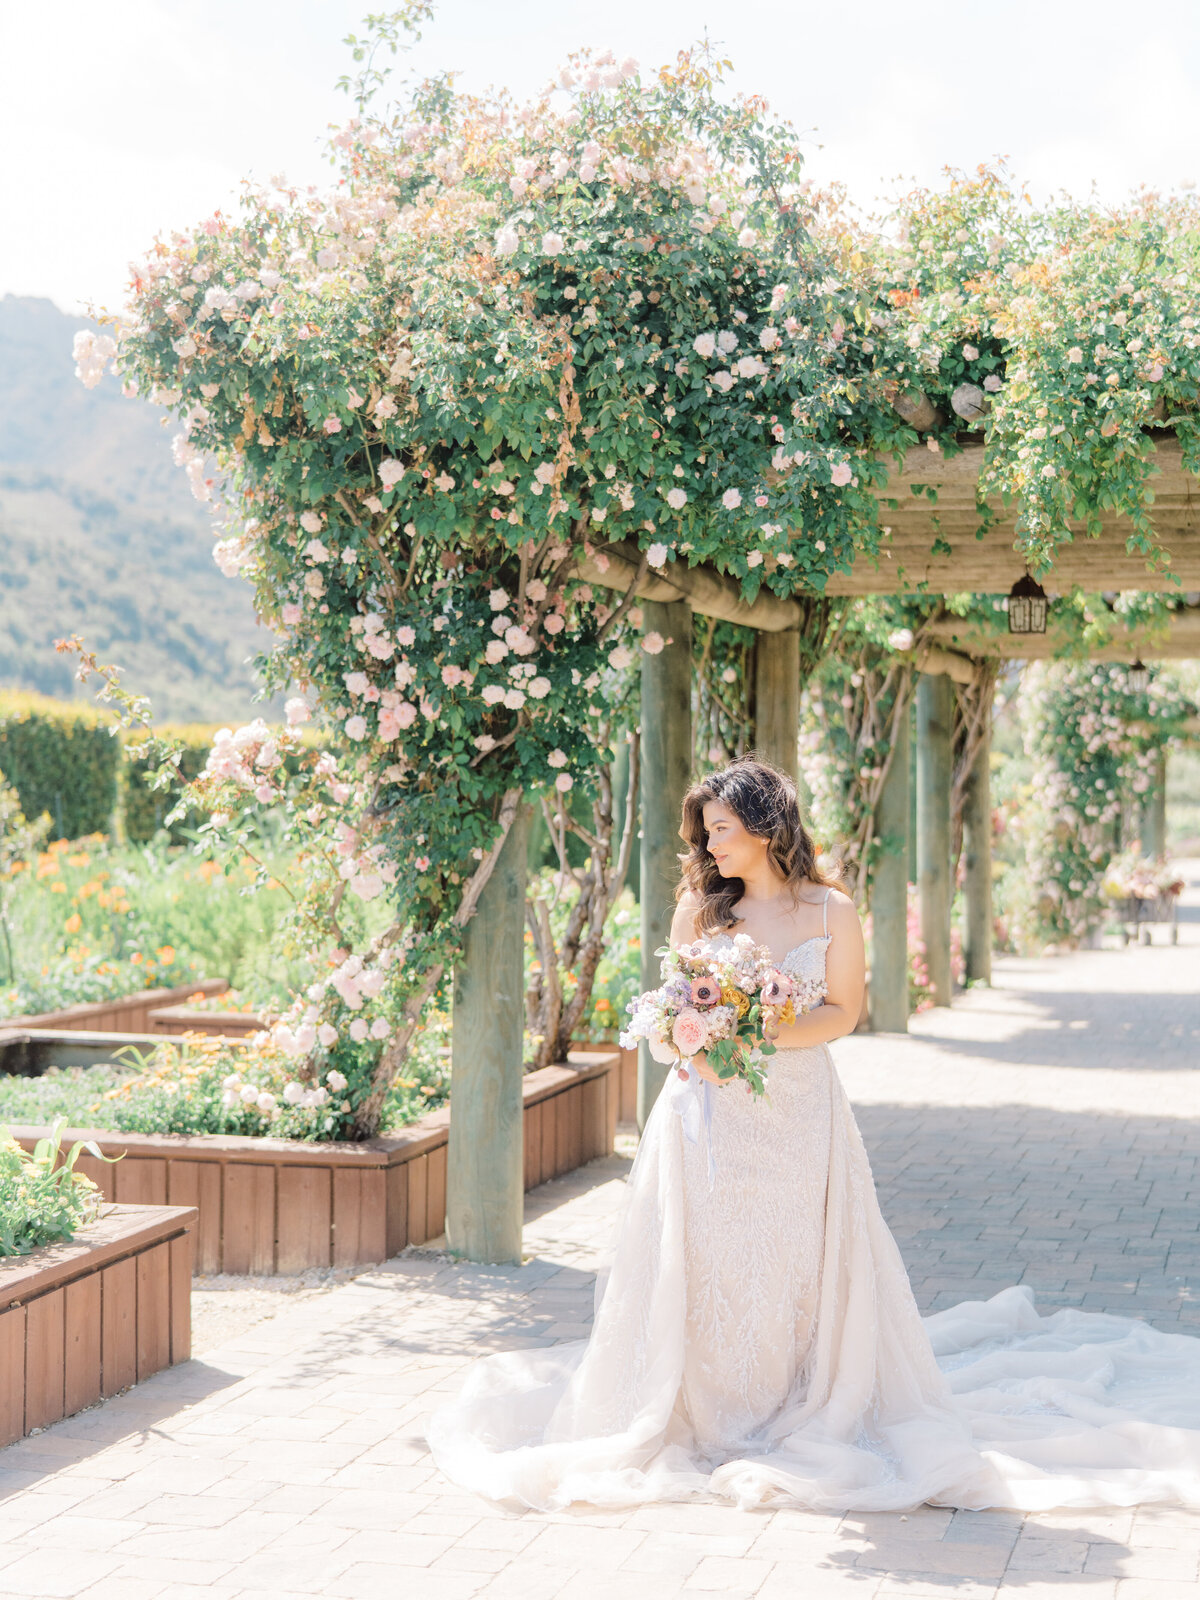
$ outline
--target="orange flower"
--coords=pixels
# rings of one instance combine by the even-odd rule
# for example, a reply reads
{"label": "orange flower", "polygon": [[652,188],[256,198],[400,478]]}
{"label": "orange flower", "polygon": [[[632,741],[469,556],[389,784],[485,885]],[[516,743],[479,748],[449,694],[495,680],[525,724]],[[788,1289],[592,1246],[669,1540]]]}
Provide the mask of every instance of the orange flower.
{"label": "orange flower", "polygon": [[74,913],[65,921],[65,931],[69,934],[74,934],[80,931],[82,924],[82,919],[78,913]]}
{"label": "orange flower", "polygon": [[156,954],[163,965],[169,965],[174,962],[176,954],[174,948],[168,945],[156,949]]}
{"label": "orange flower", "polygon": [[143,960],[143,955],[139,952],[133,952],[130,957],[131,964],[140,964]]}
{"label": "orange flower", "polygon": [[67,887],[65,883],[59,881],[54,883],[50,886],[51,892],[58,894],[67,894]]}

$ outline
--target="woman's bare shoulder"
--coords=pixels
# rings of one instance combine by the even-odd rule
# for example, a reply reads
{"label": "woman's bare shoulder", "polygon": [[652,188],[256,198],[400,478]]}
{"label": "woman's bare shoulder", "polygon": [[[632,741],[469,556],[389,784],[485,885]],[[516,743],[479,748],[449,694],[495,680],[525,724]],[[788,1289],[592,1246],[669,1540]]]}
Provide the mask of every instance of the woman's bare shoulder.
{"label": "woman's bare shoulder", "polygon": [[701,904],[701,897],[694,889],[687,889],[680,895],[673,918],[670,937],[673,944],[689,943],[696,937],[695,918]]}
{"label": "woman's bare shoulder", "polygon": [[828,902],[831,914],[839,914],[844,917],[847,913],[852,913],[857,917],[857,911],[853,898],[842,884],[833,884],[829,886]]}

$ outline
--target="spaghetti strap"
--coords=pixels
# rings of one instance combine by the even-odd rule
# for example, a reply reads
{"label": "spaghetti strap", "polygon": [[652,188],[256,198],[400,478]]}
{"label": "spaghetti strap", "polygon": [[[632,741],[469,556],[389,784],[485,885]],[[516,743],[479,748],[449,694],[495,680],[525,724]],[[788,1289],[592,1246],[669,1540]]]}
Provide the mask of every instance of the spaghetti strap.
{"label": "spaghetti strap", "polygon": [[831,887],[827,887],[825,895],[822,900],[823,918],[823,936],[828,937],[828,924],[827,920],[828,912],[828,902],[832,891]]}

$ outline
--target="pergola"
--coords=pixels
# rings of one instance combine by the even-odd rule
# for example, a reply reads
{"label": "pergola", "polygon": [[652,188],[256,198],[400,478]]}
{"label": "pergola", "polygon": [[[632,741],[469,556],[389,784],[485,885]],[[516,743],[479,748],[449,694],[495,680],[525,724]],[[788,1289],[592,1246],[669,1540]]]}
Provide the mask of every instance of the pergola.
{"label": "pergola", "polygon": [[[669,641],[658,655],[643,654],[641,665],[641,947],[645,988],[658,981],[656,951],[667,941],[677,884],[681,799],[692,778],[692,617],[724,619],[756,630],[753,743],[760,754],[797,778],[802,632],[813,598],[783,599],[765,591],[748,603],[736,581],[704,567],[648,571],[637,548],[618,544],[604,548],[579,571],[588,581],[624,594],[632,587],[642,604],[645,626]],[[452,1121],[447,1223],[456,1247],[474,1260],[519,1260],[523,1211],[520,1128],[525,829],[518,819],[466,934],[456,980],[456,1076],[461,1105]],[[1007,593],[1026,568],[1014,545],[1013,517],[1001,508],[981,539],[975,493],[984,449],[978,434],[964,434],[953,458],[915,447],[878,492],[885,535],[880,555],[831,580],[828,595]],[[1053,623],[1045,636],[994,635],[948,617],[932,626],[916,658],[917,861],[923,935],[936,1001],[950,1003],[951,803],[955,683],[973,684],[996,657],[1051,656],[1057,646]],[[1173,434],[1157,432],[1155,529],[1170,558],[1170,577],[1126,550],[1129,525],[1113,516],[1093,539],[1077,528],[1044,581],[1049,594],[1079,585],[1090,592],[1181,590],[1189,602],[1163,634],[1135,633],[1094,654],[1116,660],[1200,656],[1200,509]],[[870,988],[871,1027],[903,1032],[908,1016],[907,849],[910,802],[910,718],[904,715],[895,728],[892,759],[875,809],[876,834],[885,843],[872,878],[873,958]],[[967,976],[987,980],[991,971],[992,882],[988,735],[979,742],[964,790],[963,837]],[[639,1069],[638,1120],[643,1124],[666,1075],[643,1048]]]}
{"label": "pergola", "polygon": [[[718,618],[757,630],[754,745],[759,753],[797,779],[802,602],[765,593],[747,603],[735,581],[703,567],[638,574],[639,553],[616,544],[583,569],[589,581],[624,591],[634,583],[649,627],[670,641],[663,651],[642,661],[642,816],[641,877],[643,984],[657,981],[654,951],[667,941],[678,874],[678,823],[682,795],[691,780],[691,631],[693,615]],[[880,554],[831,579],[825,593],[840,597],[894,594],[1005,594],[1027,569],[1014,546],[1014,514],[1000,506],[982,538],[975,495],[984,449],[978,435],[965,435],[955,457],[914,447],[878,492],[885,532]],[[951,806],[953,682],[971,683],[986,659],[1049,657],[1065,642],[1052,623],[1046,635],[995,635],[949,617],[930,626],[933,643],[919,653],[916,697],[918,873],[923,931],[935,997],[943,1005],[950,1000]],[[1200,656],[1200,502],[1173,433],[1156,432],[1155,530],[1171,560],[1168,570],[1155,570],[1126,548],[1131,526],[1118,516],[1105,520],[1096,538],[1076,527],[1043,582],[1050,596],[1079,586],[1090,592],[1182,591],[1191,603],[1163,632],[1138,631],[1093,653],[1098,660]],[[904,852],[884,850],[873,879],[874,950],[870,1002],[872,1027],[901,1032],[907,1025],[907,871]],[[990,978],[992,874],[989,779],[990,737],[983,737],[967,780],[964,810],[964,889],[968,977]],[[909,722],[904,717],[897,726],[893,758],[876,811],[881,839],[906,838],[910,799]],[[666,1072],[643,1050],[639,1079],[639,1122],[644,1122]]]}

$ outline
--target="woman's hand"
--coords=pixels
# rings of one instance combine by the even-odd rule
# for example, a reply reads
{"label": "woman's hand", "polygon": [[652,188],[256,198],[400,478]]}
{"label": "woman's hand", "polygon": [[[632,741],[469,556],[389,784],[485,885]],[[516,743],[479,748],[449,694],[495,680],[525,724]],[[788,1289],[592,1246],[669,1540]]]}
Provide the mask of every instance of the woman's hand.
{"label": "woman's hand", "polygon": [[[691,1064],[700,1076],[717,1085],[721,1085],[731,1080],[721,1079],[707,1063],[707,1057],[703,1052],[691,1058]],[[682,1078],[686,1078],[687,1072],[682,1066],[676,1069]]]}

